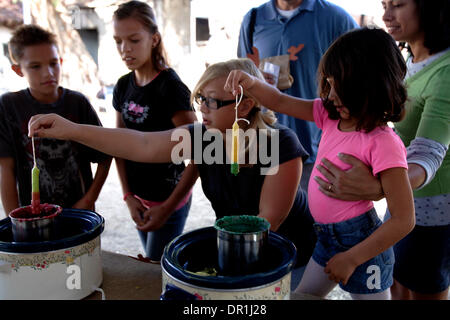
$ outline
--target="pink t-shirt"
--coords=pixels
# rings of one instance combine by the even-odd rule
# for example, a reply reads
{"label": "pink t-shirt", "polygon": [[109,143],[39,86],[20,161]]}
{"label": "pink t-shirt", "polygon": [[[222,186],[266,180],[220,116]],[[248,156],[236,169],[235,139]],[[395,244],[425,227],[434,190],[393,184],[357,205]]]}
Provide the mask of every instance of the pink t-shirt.
{"label": "pink t-shirt", "polygon": [[367,133],[361,131],[343,132],[338,129],[339,120],[332,120],[328,118],[328,113],[319,98],[314,101],[313,112],[315,122],[322,131],[322,137],[319,146],[316,162],[311,175],[308,188],[308,200],[311,213],[316,222],[324,224],[335,223],[351,219],[364,213],[373,207],[373,202],[368,200],[354,201],[344,201],[328,197],[318,189],[319,185],[313,178],[315,175],[327,180],[317,169],[315,166],[321,163],[321,159],[326,158],[335,165],[343,170],[349,170],[351,166],[341,161],[338,157],[338,153],[346,153],[354,156],[362,161],[370,167],[374,176],[384,170],[395,167],[407,168],[406,153],[406,149],[403,143],[394,131],[388,127],[379,127]]}

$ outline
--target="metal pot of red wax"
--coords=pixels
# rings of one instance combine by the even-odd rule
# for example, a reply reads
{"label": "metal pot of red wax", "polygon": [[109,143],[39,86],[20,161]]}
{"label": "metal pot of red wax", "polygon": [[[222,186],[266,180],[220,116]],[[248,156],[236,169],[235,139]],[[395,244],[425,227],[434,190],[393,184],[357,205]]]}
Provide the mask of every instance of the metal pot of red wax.
{"label": "metal pot of red wax", "polygon": [[11,217],[13,238],[15,242],[26,242],[45,241],[52,240],[55,231],[54,222],[54,218],[61,213],[62,209],[61,206],[49,204],[40,204],[40,213],[36,214],[32,213],[32,205],[18,208],[10,212],[9,217]]}

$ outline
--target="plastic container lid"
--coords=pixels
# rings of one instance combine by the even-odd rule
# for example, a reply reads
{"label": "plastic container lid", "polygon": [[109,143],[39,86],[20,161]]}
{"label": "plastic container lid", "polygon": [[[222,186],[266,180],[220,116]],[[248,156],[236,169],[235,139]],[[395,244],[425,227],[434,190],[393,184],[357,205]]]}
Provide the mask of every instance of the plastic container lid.
{"label": "plastic container lid", "polygon": [[296,247],[291,241],[280,235],[274,232],[270,232],[268,242],[268,247],[271,252],[269,255],[270,260],[266,261],[267,270],[257,273],[240,276],[205,275],[194,273],[209,267],[217,267],[217,232],[214,227],[208,227],[199,229],[180,235],[169,243],[165,248],[161,264],[164,271],[177,280],[192,285],[205,288],[218,289],[243,289],[261,286],[277,281],[289,273],[293,268],[296,258]]}
{"label": "plastic container lid", "polygon": [[55,219],[57,233],[55,240],[36,242],[14,242],[12,232],[12,223],[9,217],[0,221],[0,252],[23,253],[28,253],[47,252],[76,246],[87,242],[99,236],[104,231],[104,218],[97,213],[91,211],[79,209],[63,209],[62,213],[58,215]]}

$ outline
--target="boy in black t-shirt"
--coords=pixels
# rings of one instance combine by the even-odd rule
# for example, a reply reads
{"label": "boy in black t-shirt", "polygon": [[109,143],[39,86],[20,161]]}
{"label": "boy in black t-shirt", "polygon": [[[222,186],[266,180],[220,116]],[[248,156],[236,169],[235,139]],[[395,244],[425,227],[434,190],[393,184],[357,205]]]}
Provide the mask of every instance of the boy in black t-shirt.
{"label": "boy in black t-shirt", "polygon": [[[17,207],[29,205],[31,201],[31,170],[33,166],[33,159],[31,139],[27,135],[27,124],[32,115],[43,113],[56,113],[75,122],[102,126],[100,120],[89,102],[82,94],[59,86],[61,59],[59,55],[54,35],[35,25],[23,25],[14,32],[9,44],[10,55],[13,62],[12,68],[20,77],[25,77],[29,85],[27,89],[16,92],[10,92],[0,96],[0,155],[1,199],[6,214]],[[58,204],[63,207],[93,210],[95,202],[106,179],[111,161],[111,157],[82,145],[73,142],[54,139],[35,138],[36,160],[40,173],[40,195],[42,203]],[[91,168],[91,162],[99,163],[93,180]]]}

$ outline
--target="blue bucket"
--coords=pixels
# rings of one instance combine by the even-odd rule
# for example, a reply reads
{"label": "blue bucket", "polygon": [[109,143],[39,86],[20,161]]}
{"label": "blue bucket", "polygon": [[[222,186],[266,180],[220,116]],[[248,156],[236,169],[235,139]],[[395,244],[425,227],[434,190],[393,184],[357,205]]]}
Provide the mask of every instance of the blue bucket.
{"label": "blue bucket", "polygon": [[12,231],[12,222],[9,217],[0,221],[0,252],[23,253],[33,253],[53,251],[76,246],[87,242],[94,239],[102,233],[104,229],[104,218],[97,213],[91,211],[79,209],[63,209],[61,213],[54,218],[55,230],[52,240],[47,241],[25,242],[15,242]]}
{"label": "blue bucket", "polygon": [[270,232],[267,244],[267,255],[265,255],[264,267],[259,272],[240,276],[221,275],[220,273],[208,275],[201,271],[208,270],[219,270],[218,263],[217,230],[213,227],[199,229],[180,235],[169,243],[165,248],[161,263],[163,271],[178,281],[194,286],[215,289],[240,289],[251,288],[260,286],[277,281],[292,271],[295,262],[297,253],[295,245],[288,239],[274,232]]}

